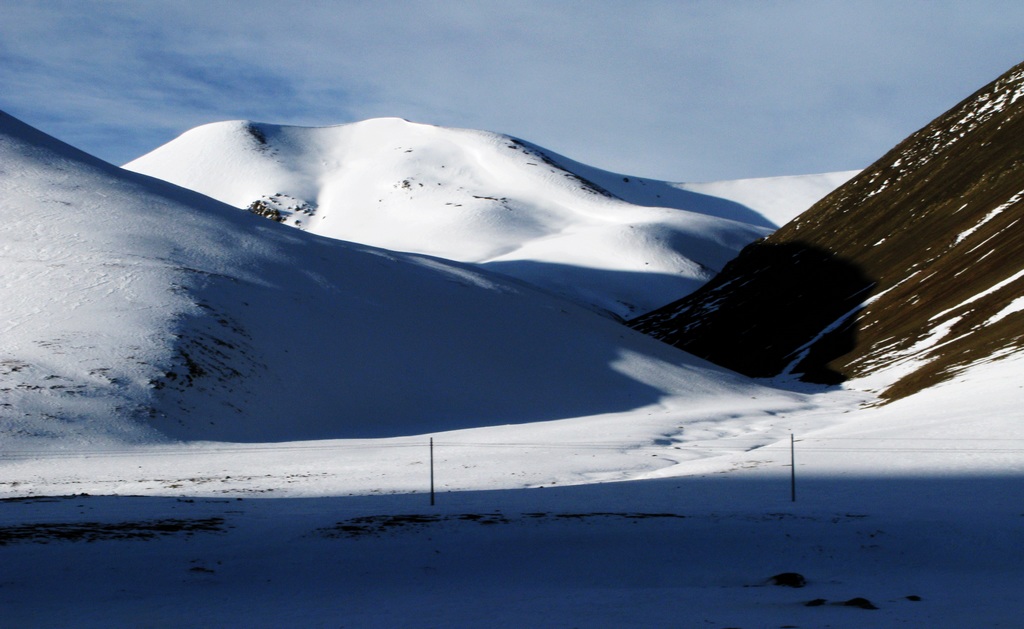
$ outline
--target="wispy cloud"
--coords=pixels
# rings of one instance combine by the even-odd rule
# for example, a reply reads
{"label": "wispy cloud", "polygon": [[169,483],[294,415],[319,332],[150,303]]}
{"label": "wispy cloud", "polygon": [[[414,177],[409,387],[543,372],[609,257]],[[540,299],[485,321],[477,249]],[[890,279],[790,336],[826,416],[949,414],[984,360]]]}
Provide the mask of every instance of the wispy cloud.
{"label": "wispy cloud", "polygon": [[864,166],[899,140],[1013,64],[1024,47],[1024,8],[1013,2],[646,2],[629,5],[619,2],[288,2],[215,0],[201,4],[166,1],[110,2],[0,0],[0,108],[113,162],[125,162],[194,126],[216,120],[245,118],[289,124],[334,124],[393,114],[423,122],[512,133],[594,165],[633,174],[672,179],[698,180],[847,169]]}

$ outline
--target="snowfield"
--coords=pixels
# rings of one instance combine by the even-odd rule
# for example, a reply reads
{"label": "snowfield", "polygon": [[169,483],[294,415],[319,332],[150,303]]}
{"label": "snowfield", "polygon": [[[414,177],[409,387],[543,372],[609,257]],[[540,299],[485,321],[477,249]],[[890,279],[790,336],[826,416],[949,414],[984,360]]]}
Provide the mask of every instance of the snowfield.
{"label": "snowfield", "polygon": [[675,184],[622,175],[594,169],[519,139],[495,133],[418,124],[395,118],[381,118],[332,127],[308,128],[239,121],[208,124],[193,130],[124,166],[202,193],[239,208],[249,208],[303,230],[338,239],[470,263],[526,281],[590,307],[628,319],[691,292],[720,270],[745,245],[792,218],[850,177],[850,173],[692,185]]}
{"label": "snowfield", "polygon": [[[825,393],[814,408],[775,418],[778,430],[796,429],[796,502],[790,500],[789,438],[763,443],[740,417],[718,423],[715,432],[635,449],[624,443],[600,445],[582,419],[558,441],[541,442],[525,427],[479,429],[474,435],[434,434],[437,494],[430,504],[428,439],[319,442],[242,447],[213,444],[20,459],[3,465],[5,501],[0,501],[0,603],[9,626],[443,626],[552,627],[675,626],[756,627],[1018,626],[1023,581],[1021,567],[1023,434],[1010,385],[1022,366],[1020,359],[979,368],[963,380],[882,408],[861,408]],[[627,482],[581,482],[569,471],[585,455],[618,463]],[[796,572],[807,581],[801,588],[773,585],[773,576]],[[645,458],[677,461],[644,479]],[[986,395],[982,410],[965,399],[976,392]]]}
{"label": "snowfield", "polygon": [[[483,266],[368,246],[289,229],[190,191],[102,163],[0,113],[0,625],[16,627],[248,626],[361,627],[712,627],[1019,626],[1022,603],[1024,416],[1019,353],[972,367],[949,382],[882,407],[858,388],[817,388],[786,380],[750,380],[681,353],[577,304]],[[562,240],[568,255],[583,256],[594,239]],[[773,584],[773,576],[801,574],[802,588]],[[610,182],[584,172],[584,177],[624,199]],[[609,214],[623,202],[596,195]]]}

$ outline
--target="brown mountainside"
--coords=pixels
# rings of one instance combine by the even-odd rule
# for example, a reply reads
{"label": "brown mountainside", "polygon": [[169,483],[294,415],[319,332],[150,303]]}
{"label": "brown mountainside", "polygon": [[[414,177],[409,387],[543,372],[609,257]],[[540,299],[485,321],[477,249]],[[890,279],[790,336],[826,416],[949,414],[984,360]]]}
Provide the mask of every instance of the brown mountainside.
{"label": "brown mountainside", "polygon": [[697,292],[631,322],[632,326],[671,344],[748,375],[764,377],[791,372],[810,382],[832,383],[874,374],[885,398],[903,397],[940,381],[978,361],[996,358],[1024,348],[1024,73],[1024,64],[1019,64],[899,144],[862,173],[767,238],[749,246],[714,279]]}

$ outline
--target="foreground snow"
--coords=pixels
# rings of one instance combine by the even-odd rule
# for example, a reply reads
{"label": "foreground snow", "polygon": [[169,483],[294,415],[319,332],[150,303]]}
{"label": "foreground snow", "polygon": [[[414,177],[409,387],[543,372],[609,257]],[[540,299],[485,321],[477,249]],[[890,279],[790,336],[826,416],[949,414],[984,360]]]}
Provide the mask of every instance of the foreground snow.
{"label": "foreground snow", "polygon": [[[885,407],[865,407],[859,394],[837,391],[807,396],[803,409],[757,416],[756,401],[723,398],[720,413],[701,420],[679,407],[672,412],[684,429],[670,439],[656,440],[647,413],[619,418],[637,423],[631,442],[624,431],[607,433],[610,417],[435,434],[436,504],[430,505],[428,435],[405,439],[251,445],[197,444],[160,449],[23,458],[0,464],[0,515],[0,605],[12,626],[435,626],[691,626],[728,627],[808,626],[1017,626],[1024,575],[1019,568],[1023,511],[1016,499],[1024,485],[1024,432],[1016,377],[1024,360],[1013,358],[974,368],[959,380]],[[802,589],[771,585],[771,576],[796,571],[808,580]],[[789,431],[796,432],[797,501],[791,502]],[[589,479],[581,471],[606,464],[619,472]],[[61,605],[52,605],[52,592],[61,591]]]}
{"label": "foreground snow", "polygon": [[[421,496],[260,500],[199,498],[77,497],[0,503],[0,520],[8,541],[0,550],[0,601],[7,626],[81,626],[525,627],[707,626],[712,627],[1017,626],[1024,578],[1019,568],[1020,508],[1005,499],[1020,483],[1009,479],[819,479],[805,482],[801,502],[790,504],[783,479],[743,480],[712,477],[673,481],[649,481],[573,488],[445,494],[433,508]],[[796,571],[809,582],[799,589],[769,585],[771,576]],[[34,526],[38,539],[17,538],[12,526]],[[842,604],[854,599],[866,599],[876,610]]]}

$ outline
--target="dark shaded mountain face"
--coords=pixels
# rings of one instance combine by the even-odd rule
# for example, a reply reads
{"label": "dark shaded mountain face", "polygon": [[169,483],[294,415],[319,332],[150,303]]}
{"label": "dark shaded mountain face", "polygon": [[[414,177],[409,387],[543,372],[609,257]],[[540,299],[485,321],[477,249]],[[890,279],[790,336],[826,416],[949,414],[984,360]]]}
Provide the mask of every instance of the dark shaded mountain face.
{"label": "dark shaded mountain face", "polygon": [[899,144],[862,173],[767,238],[750,245],[715,278],[694,294],[634,320],[630,325],[665,342],[745,374],[762,378],[792,372],[806,381],[830,384],[876,374],[883,399],[900,398],[943,380],[974,363],[997,358],[1024,348],[1024,64],[1020,64]]}

